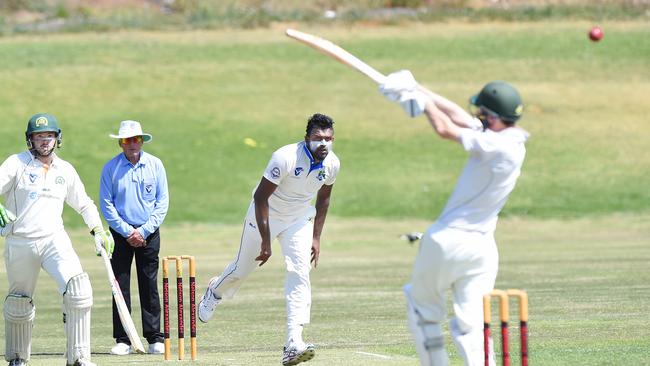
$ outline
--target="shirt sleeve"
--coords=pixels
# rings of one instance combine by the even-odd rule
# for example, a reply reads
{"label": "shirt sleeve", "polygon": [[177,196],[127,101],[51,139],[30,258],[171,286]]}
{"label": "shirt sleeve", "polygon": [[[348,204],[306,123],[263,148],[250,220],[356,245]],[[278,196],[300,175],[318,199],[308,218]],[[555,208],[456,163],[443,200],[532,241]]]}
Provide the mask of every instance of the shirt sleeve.
{"label": "shirt sleeve", "polygon": [[86,193],[85,188],[78,174],[74,168],[70,165],[69,169],[71,182],[68,188],[66,199],[67,204],[81,215],[88,228],[91,229],[98,226],[102,226],[102,224],[100,216],[96,206],[90,197]]}
{"label": "shirt sleeve", "polygon": [[469,128],[476,131],[481,131],[484,129],[483,125],[479,119],[475,117],[473,118],[472,118],[468,124],[468,128]]}
{"label": "shirt sleeve", "polygon": [[156,168],[156,196],[154,208],[148,220],[141,226],[137,230],[139,231],[143,238],[146,238],[161,226],[167,214],[169,205],[169,200],[168,185],[166,175],[166,171],[161,161],[157,161]]}
{"label": "shirt sleeve", "polygon": [[263,177],[275,184],[279,185],[282,180],[287,176],[288,170],[288,164],[287,159],[283,157],[280,153],[276,151],[272,156],[264,172]]}
{"label": "shirt sleeve", "polygon": [[100,180],[100,202],[99,200],[100,209],[108,225],[122,236],[126,238],[134,228],[119,216],[116,206],[115,205],[115,193],[113,188],[116,183],[112,181],[113,174],[117,166],[110,160],[103,168]]}
{"label": "shirt sleeve", "polygon": [[16,167],[14,156],[11,156],[4,161],[0,167],[0,195],[4,195],[14,186],[16,177]]}
{"label": "shirt sleeve", "polygon": [[325,185],[332,185],[335,183],[338,173],[340,169],[340,161],[337,156],[336,158],[335,156],[334,162],[331,169],[331,173],[330,175],[325,182]]}
{"label": "shirt sleeve", "polygon": [[498,150],[499,142],[499,136],[489,130],[483,132],[466,128],[461,130],[460,140],[463,147],[466,151],[481,154],[492,154]]}

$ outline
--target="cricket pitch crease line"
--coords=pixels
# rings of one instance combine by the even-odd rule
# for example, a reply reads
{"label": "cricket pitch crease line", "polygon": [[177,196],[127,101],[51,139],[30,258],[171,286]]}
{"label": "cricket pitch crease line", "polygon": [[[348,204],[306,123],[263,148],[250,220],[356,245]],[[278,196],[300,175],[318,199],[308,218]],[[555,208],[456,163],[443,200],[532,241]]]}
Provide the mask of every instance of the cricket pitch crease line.
{"label": "cricket pitch crease line", "polygon": [[385,359],[391,359],[391,357],[389,356],[379,354],[371,353],[360,351],[356,351],[357,355],[358,354],[375,357]]}

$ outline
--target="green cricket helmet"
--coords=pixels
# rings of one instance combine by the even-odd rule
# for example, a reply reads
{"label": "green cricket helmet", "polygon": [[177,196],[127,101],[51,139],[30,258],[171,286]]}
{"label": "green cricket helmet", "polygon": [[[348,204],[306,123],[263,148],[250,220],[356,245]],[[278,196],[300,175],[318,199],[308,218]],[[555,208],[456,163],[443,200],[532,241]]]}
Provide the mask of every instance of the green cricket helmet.
{"label": "green cricket helmet", "polygon": [[503,121],[513,123],[517,121],[521,117],[523,110],[522,100],[518,91],[511,84],[501,81],[494,81],[485,85],[479,93],[475,95],[470,99],[470,103],[478,107],[483,107],[497,114]]}
{"label": "green cricket helmet", "polygon": [[55,132],[57,139],[57,147],[60,147],[62,140],[62,132],[58,125],[58,122],[55,117],[49,114],[45,113],[38,113],[33,115],[28,122],[27,128],[25,133],[26,139],[27,144],[30,149],[33,147],[30,138],[31,135],[35,133],[46,132]]}

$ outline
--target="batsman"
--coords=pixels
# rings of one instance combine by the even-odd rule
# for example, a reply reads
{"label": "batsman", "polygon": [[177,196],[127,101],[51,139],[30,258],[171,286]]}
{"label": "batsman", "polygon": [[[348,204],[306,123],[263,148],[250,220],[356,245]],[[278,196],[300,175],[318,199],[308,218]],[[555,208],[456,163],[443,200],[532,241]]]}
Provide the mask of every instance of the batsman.
{"label": "batsman", "polygon": [[[379,89],[389,100],[399,102],[410,117],[415,117],[424,114],[435,131],[442,138],[457,143],[469,154],[469,158],[446,205],[438,218],[422,236],[420,249],[414,264],[411,281],[404,289],[407,302],[408,322],[422,366],[447,366],[448,360],[442,328],[447,312],[447,292],[451,289],[455,317],[450,321],[449,328],[459,354],[467,366],[485,365],[482,326],[482,296],[493,290],[498,270],[498,253],[494,235],[499,213],[504,206],[520,174],[526,151],[524,146],[530,134],[515,125],[522,115],[523,105],[519,92],[509,83],[498,81],[488,83],[470,101],[473,111],[469,113],[455,103],[420,86],[409,71],[405,70],[389,75]],[[490,366],[495,364],[494,353],[490,352]]]}
{"label": "batsman", "polygon": [[66,351],[67,365],[83,366],[94,365],[91,361],[90,336],[90,322],[93,300],[91,284],[88,274],[83,271],[80,261],[64,228],[62,217],[63,205],[67,204],[80,214],[93,235],[97,254],[102,246],[112,254],[113,242],[110,232],[103,229],[97,208],[85,191],[84,186],[72,165],[57,156],[54,151],[62,143],[62,132],[55,117],[49,114],[38,113],[30,118],[25,134],[28,150],[11,156],[0,165],[0,193],[4,197],[6,207],[0,203],[0,226],[2,236],[6,238],[4,256],[8,282],[8,294],[4,301],[5,337],[5,357],[10,366],[23,365],[30,359],[32,327],[36,313],[33,298],[41,266],[54,279],[63,298],[63,320],[67,341]]}

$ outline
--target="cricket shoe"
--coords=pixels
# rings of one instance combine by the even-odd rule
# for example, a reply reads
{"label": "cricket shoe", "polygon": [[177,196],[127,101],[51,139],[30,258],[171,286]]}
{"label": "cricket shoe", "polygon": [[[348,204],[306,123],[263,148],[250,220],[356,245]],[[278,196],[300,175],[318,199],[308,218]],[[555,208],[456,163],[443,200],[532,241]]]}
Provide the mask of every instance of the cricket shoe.
{"label": "cricket shoe", "polygon": [[110,349],[110,354],[115,355],[126,355],[130,354],[132,350],[130,345],[125,343],[119,342],[121,343],[117,343]]}
{"label": "cricket shoe", "polygon": [[148,353],[151,354],[163,354],[164,352],[164,344],[161,342],[157,342],[149,344],[149,348]]}
{"label": "cricket shoe", "polygon": [[75,361],[75,363],[71,366],[97,366],[96,364],[91,362],[88,360],[82,358]]}
{"label": "cricket shoe", "polygon": [[11,366],[24,366],[26,365],[26,361],[22,359],[18,358],[10,361],[8,365]]}
{"label": "cricket shoe", "polygon": [[296,365],[300,363],[310,361],[315,355],[315,348],[313,344],[303,344],[301,345],[305,348],[299,348],[297,345],[293,344],[284,347],[283,354],[282,362],[283,366],[291,366]]}
{"label": "cricket shoe", "polygon": [[[212,318],[217,305],[221,302],[221,298],[217,297],[215,293],[212,290],[209,284],[199,303],[198,310],[198,317],[201,322],[206,323]],[[212,283],[212,281],[209,282]]]}

